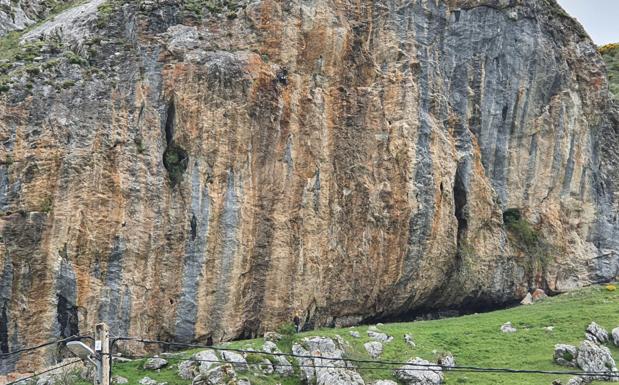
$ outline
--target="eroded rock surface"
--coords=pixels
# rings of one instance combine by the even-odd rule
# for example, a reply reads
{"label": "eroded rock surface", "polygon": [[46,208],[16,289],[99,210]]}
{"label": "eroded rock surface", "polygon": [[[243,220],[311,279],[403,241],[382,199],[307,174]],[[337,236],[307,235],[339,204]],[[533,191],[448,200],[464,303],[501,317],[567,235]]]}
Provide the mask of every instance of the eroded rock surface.
{"label": "eroded rock surface", "polygon": [[[91,330],[96,322],[108,322],[113,335],[169,336],[178,341],[217,341],[274,330],[298,312],[304,328],[392,317],[423,309],[499,305],[523,298],[530,286],[559,292],[616,276],[619,242],[615,195],[619,190],[617,112],[610,103],[602,59],[579,25],[550,0],[526,1],[463,0],[445,1],[241,1],[212,10],[202,2],[162,1],[135,2],[111,0],[99,11],[95,0],[80,4],[83,14],[72,8],[33,29],[22,57],[2,66],[0,96],[0,323],[11,326],[0,342],[11,350]],[[21,0],[9,5],[21,9],[9,28],[16,29],[46,16],[40,2]],[[0,372],[51,363],[51,348],[34,362],[17,356],[0,363]],[[524,227],[537,235],[532,245],[518,231]]]}

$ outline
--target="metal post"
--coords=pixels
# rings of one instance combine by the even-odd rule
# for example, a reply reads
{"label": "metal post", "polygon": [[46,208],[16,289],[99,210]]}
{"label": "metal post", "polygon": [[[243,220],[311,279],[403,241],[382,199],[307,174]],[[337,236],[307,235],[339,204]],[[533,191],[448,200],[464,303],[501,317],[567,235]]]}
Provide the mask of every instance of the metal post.
{"label": "metal post", "polygon": [[95,326],[95,351],[97,355],[96,359],[97,363],[97,372],[95,378],[95,385],[110,385],[110,362],[111,358],[110,354],[109,335],[109,327],[104,323],[100,323]]}

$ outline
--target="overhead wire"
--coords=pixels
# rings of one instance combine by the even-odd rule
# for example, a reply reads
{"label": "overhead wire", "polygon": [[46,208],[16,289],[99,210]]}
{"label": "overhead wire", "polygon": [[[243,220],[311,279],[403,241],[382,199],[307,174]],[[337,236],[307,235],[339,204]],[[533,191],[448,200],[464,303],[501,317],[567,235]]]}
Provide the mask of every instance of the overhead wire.
{"label": "overhead wire", "polygon": [[92,336],[84,336],[75,335],[59,340],[50,341],[37,345],[16,350],[4,353],[0,353],[0,360],[10,356],[32,351],[40,349],[49,346],[66,342],[69,342],[74,340],[87,339],[92,339]]}
{"label": "overhead wire", "polygon": [[24,382],[28,380],[39,376],[65,367],[74,364],[81,361],[77,360],[73,360],[75,361],[70,361],[45,370],[39,372],[34,374],[27,377],[20,378],[11,382],[4,384],[7,385],[12,385]]}
{"label": "overhead wire", "polygon": [[[346,363],[366,364],[375,365],[370,367],[350,367],[358,369],[394,369],[394,366],[403,367],[408,370],[434,370],[439,369],[454,372],[471,372],[494,373],[523,374],[562,375],[571,375],[591,377],[619,378],[619,373],[605,372],[569,371],[549,370],[502,368],[492,368],[484,367],[459,365],[455,366],[446,366],[439,364],[426,364],[394,361],[372,360],[353,359],[337,357],[329,357],[277,352],[264,352],[244,349],[210,346],[206,345],[182,343],[145,339],[137,337],[117,337],[112,340],[119,341],[127,341],[140,342],[146,344],[159,344],[178,347],[210,349],[216,351],[226,351],[247,354],[255,354],[275,356],[291,357],[297,359],[305,359],[331,361],[338,361]],[[184,360],[190,360],[198,362],[210,362],[229,363],[238,365],[238,362],[234,362],[197,359],[169,356],[165,359]],[[297,366],[302,367],[311,367],[342,368],[347,366],[325,365],[315,365],[299,363]],[[134,356],[137,358],[154,358],[154,356]],[[274,366],[287,366],[280,364],[271,364]]]}

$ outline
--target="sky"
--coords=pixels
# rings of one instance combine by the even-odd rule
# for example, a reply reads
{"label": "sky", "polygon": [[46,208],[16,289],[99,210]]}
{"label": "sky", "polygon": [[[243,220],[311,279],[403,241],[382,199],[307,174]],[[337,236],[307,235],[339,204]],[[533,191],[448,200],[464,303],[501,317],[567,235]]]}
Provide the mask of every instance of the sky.
{"label": "sky", "polygon": [[619,43],[619,0],[558,0],[561,6],[572,16],[578,19],[593,40],[598,45],[602,45],[610,43]]}

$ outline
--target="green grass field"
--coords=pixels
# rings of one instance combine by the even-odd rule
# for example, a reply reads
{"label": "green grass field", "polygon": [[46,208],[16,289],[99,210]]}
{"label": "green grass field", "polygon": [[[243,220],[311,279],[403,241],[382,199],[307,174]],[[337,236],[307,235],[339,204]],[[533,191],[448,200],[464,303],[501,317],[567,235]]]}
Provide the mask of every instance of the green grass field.
{"label": "green grass field", "polygon": [[[383,325],[378,328],[395,338],[392,342],[386,344],[380,360],[403,361],[417,356],[433,361],[443,352],[450,352],[455,356],[457,365],[488,367],[506,367],[518,369],[569,370],[553,363],[552,359],[554,344],[567,343],[577,345],[584,339],[584,330],[592,320],[609,330],[619,325],[619,292],[597,286],[546,299],[529,306],[521,306],[509,309],[440,320],[390,324]],[[549,375],[466,373],[447,372],[445,384],[504,385],[529,385],[551,384],[554,379],[562,379],[564,384],[572,376]],[[368,342],[366,326],[345,329],[322,329],[286,337],[279,345],[282,351],[289,352],[294,340],[316,335],[333,337],[338,334],[352,346],[347,352],[348,358],[370,359],[363,348],[363,343]],[[141,370],[142,361],[114,365],[112,373],[128,378],[131,384],[136,384],[142,377],[147,376],[170,385],[185,385],[191,382],[181,380],[175,375],[177,360],[170,360],[171,367],[157,372]],[[291,385],[301,383],[297,378],[279,378],[275,376],[249,376],[239,373],[240,377],[244,376],[250,379],[253,385]],[[358,370],[367,382],[377,379],[392,379],[392,370]],[[237,348],[258,348],[262,346],[263,340],[236,341],[222,346]],[[511,335],[499,332],[500,326],[509,320],[519,330]],[[404,342],[403,336],[407,333],[413,335],[417,347],[412,348]],[[352,338],[349,333],[350,329],[359,331],[361,338]],[[615,357],[619,357],[619,349],[609,346]],[[188,351],[180,354],[187,358],[193,351]],[[553,331],[543,330],[548,326],[555,326]]]}

